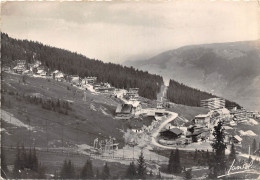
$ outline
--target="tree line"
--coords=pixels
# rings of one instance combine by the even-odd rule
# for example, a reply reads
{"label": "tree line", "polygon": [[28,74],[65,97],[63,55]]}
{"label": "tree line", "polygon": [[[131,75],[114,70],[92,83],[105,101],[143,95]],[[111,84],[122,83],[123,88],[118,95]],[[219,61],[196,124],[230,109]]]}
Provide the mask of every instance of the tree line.
{"label": "tree line", "polygon": [[139,88],[139,95],[146,98],[151,99],[157,99],[157,94],[160,90],[160,87],[163,82],[163,80],[161,76],[150,74],[146,71],[145,72],[134,68],[111,63],[105,63],[99,60],[93,59],[88,58],[82,55],[75,52],[71,52],[66,50],[45,45],[38,42],[25,40],[20,40],[9,37],[6,33],[1,33],[1,43],[2,47],[1,51],[2,65],[14,66],[14,60],[21,59],[25,59],[28,63],[32,63],[36,59],[41,61],[43,65],[47,67],[50,70],[59,70],[69,75],[78,75],[82,78],[89,76],[96,76],[98,82],[108,82],[113,86],[117,88],[122,88],[126,89],[133,88]]}
{"label": "tree line", "polygon": [[38,157],[36,153],[36,149],[35,148],[31,148],[28,150],[25,149],[23,145],[21,146],[17,146],[16,148],[16,152],[13,169],[10,171],[7,167],[6,158],[5,156],[6,152],[1,147],[1,176],[4,178],[14,178],[23,179],[27,178],[32,179],[42,179],[46,178],[45,173],[46,173],[45,169],[47,169],[39,162]]}
{"label": "tree line", "polygon": [[[171,79],[169,85],[166,96],[168,100],[177,104],[181,104],[190,106],[194,106],[199,107],[200,105],[200,101],[203,100],[211,98],[218,97],[216,96],[211,94],[203,91],[197,90],[199,89],[192,88],[176,81]],[[234,107],[236,106],[239,110],[241,107],[241,106],[234,102],[227,100],[225,106],[228,108]]]}

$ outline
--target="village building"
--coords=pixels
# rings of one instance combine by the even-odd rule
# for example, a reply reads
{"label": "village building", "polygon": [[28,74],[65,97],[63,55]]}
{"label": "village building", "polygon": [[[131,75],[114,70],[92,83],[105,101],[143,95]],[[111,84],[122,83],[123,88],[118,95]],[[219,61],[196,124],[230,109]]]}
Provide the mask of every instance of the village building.
{"label": "village building", "polygon": [[33,73],[33,72],[29,70],[26,70],[21,73],[27,75],[32,75]]}
{"label": "village building", "polygon": [[36,74],[38,75],[45,76],[47,75],[47,72],[43,69],[45,68],[40,67],[42,68],[38,67],[37,70]]}
{"label": "village building", "polygon": [[6,71],[4,72],[10,71],[10,67],[8,66],[2,66],[2,71]]}
{"label": "village building", "polygon": [[260,118],[260,116],[258,112],[256,111],[247,111],[247,117],[254,118]]}
{"label": "village building", "polygon": [[27,69],[23,66],[17,66],[13,68],[13,71],[16,73],[21,74]]}
{"label": "village building", "polygon": [[119,104],[116,109],[116,118],[119,119],[130,119],[133,115],[133,106],[130,104]]}
{"label": "village building", "polygon": [[222,109],[218,109],[211,111],[209,112],[211,113],[209,113],[211,117],[211,119],[215,119],[214,118],[219,120],[220,119],[224,121],[230,121],[232,119],[231,116],[230,112],[229,110],[225,108],[220,108]]}
{"label": "village building", "polygon": [[139,88],[130,88],[128,92],[126,93],[125,98],[128,100],[138,100],[139,96],[138,94]]}
{"label": "village building", "polygon": [[142,122],[137,120],[133,120],[131,119],[129,123],[129,127],[133,132],[138,133],[142,133],[144,129],[143,130],[143,126],[144,126]]}
{"label": "village building", "polygon": [[134,113],[140,111],[142,108],[140,101],[133,101],[131,102],[130,100],[130,104],[132,104]]}
{"label": "village building", "polygon": [[233,120],[231,122],[230,120],[230,125],[233,126],[237,126],[237,122]]}
{"label": "village building", "polygon": [[82,84],[86,85],[87,84],[92,84],[96,83],[97,79],[97,77],[86,77],[82,80]]}
{"label": "village building", "polygon": [[16,66],[26,66],[26,60],[16,60],[15,63],[16,61]]}
{"label": "village building", "polygon": [[73,85],[80,86],[81,84],[81,80],[79,76],[77,75],[73,75],[69,77],[71,85],[72,84]]}
{"label": "village building", "polygon": [[200,125],[194,125],[192,126],[192,125],[187,128],[188,132],[187,130],[186,137],[188,138],[192,138],[196,137],[197,139],[201,139],[205,140],[209,138],[210,136],[210,129]]}
{"label": "village building", "polygon": [[245,109],[235,109],[237,110],[232,110],[231,109],[230,114],[234,121],[239,122],[247,121],[248,120],[247,113]]}
{"label": "village building", "polygon": [[210,120],[210,115],[208,114],[200,114],[196,116],[195,115],[194,124],[198,124],[202,125],[209,126]]}
{"label": "village building", "polygon": [[255,155],[260,156],[260,148],[258,149],[254,152],[253,151],[253,155]]}
{"label": "village building", "polygon": [[96,84],[92,87],[94,88],[96,92],[105,93],[113,94],[115,90],[114,86],[113,88],[109,83],[98,83],[100,84]]}
{"label": "village building", "polygon": [[161,102],[157,102],[157,109],[163,109],[163,103]]}
{"label": "village building", "polygon": [[34,65],[35,64],[29,63],[28,62],[28,67],[29,71],[33,71]]}
{"label": "village building", "polygon": [[236,135],[232,137],[231,136],[230,142],[238,145],[241,145],[242,140],[243,140],[240,136]]}
{"label": "village building", "polygon": [[56,70],[52,73],[53,79],[55,79],[57,81],[64,81],[65,79],[64,78],[64,74],[61,72],[57,70]]}
{"label": "village building", "polygon": [[17,60],[15,61],[16,65],[13,69],[14,72],[20,74],[22,74],[26,69],[26,60]]}
{"label": "village building", "polygon": [[208,109],[213,110],[224,108],[225,108],[225,100],[221,98],[211,98],[209,99],[201,100],[200,105],[202,107],[204,107]]}
{"label": "village building", "polygon": [[180,138],[183,133],[184,132],[177,128],[172,128],[170,129],[162,130],[160,133],[160,137],[162,137],[164,139],[169,139],[167,140],[171,139],[175,139]]}
{"label": "village building", "polygon": [[165,109],[156,109],[154,113],[154,116],[156,120],[162,120],[162,119],[166,114],[167,116],[167,111],[166,113]]}
{"label": "village building", "polygon": [[34,60],[33,67],[34,68],[38,68],[41,64],[42,63],[38,60],[36,60],[35,62]]}
{"label": "village building", "polygon": [[106,86],[101,86],[95,89],[97,92],[104,93],[112,93],[116,90],[115,89],[114,87]]}

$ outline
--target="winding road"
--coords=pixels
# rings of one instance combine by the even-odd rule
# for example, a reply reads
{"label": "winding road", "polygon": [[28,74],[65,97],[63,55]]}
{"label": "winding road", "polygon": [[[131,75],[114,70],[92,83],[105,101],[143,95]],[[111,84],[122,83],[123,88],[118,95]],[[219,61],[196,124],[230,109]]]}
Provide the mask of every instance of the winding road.
{"label": "winding road", "polygon": [[161,130],[163,128],[169,123],[175,119],[177,116],[178,118],[178,114],[173,112],[167,111],[165,112],[168,112],[170,114],[168,118],[165,120],[164,121],[152,135],[151,139],[152,137],[152,139],[151,143],[155,146],[168,149],[173,149],[173,147],[170,147],[159,144],[156,140],[156,138],[159,134],[159,133]]}

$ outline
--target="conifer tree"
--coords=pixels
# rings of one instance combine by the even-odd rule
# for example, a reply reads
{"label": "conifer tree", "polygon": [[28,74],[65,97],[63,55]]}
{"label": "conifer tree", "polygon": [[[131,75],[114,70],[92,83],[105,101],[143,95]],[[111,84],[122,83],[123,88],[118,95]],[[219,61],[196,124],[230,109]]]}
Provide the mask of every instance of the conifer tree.
{"label": "conifer tree", "polygon": [[250,155],[247,162],[250,163],[252,161],[252,157]]}
{"label": "conifer tree", "polygon": [[21,165],[20,169],[23,170],[25,169],[23,168],[26,168],[27,163],[26,165],[27,159],[27,155],[25,150],[24,145],[22,145],[21,152]]}
{"label": "conifer tree", "polygon": [[257,146],[256,139],[254,139],[252,145],[252,153],[250,154],[255,154],[253,153],[257,150]]}
{"label": "conifer tree", "polygon": [[71,179],[75,178],[75,171],[73,163],[72,164],[71,160],[66,161],[65,159],[61,170],[60,175],[62,179]]}
{"label": "conifer tree", "polygon": [[151,178],[153,175],[153,174],[152,170],[150,170],[149,175]]}
{"label": "conifer tree", "polygon": [[141,152],[141,153],[138,160],[137,159],[138,164],[137,169],[137,177],[140,179],[145,179],[146,175],[145,177],[146,173],[146,165],[145,160],[143,154],[143,152]]}
{"label": "conifer tree", "polygon": [[68,174],[67,176],[67,169],[68,165],[67,160],[64,160],[64,161],[60,174],[61,178],[63,179],[67,178]]}
{"label": "conifer tree", "polygon": [[177,174],[181,173],[182,169],[180,161],[180,156],[179,151],[177,148],[175,151],[174,160],[173,169],[173,173],[177,173]]}
{"label": "conifer tree", "polygon": [[208,150],[207,148],[206,157],[207,165],[209,165],[210,157],[210,155]]}
{"label": "conifer tree", "polygon": [[91,160],[87,160],[83,168],[82,169],[81,174],[81,178],[86,179],[93,179],[94,177],[93,169],[92,165],[92,161]]}
{"label": "conifer tree", "polygon": [[185,171],[185,179],[192,179],[192,169],[189,169]]}
{"label": "conifer tree", "polygon": [[95,176],[96,179],[100,179],[100,176],[99,169],[97,168]]}
{"label": "conifer tree", "polygon": [[173,149],[170,154],[168,166],[168,171],[169,173],[173,173],[173,167],[175,156],[174,158],[175,155]]}
{"label": "conifer tree", "polygon": [[8,178],[7,177],[8,170],[7,167],[5,156],[5,151],[4,153],[2,146],[1,149],[1,177],[4,179]]}
{"label": "conifer tree", "polygon": [[35,147],[34,147],[32,155],[32,170],[37,171],[38,171],[38,160]]}
{"label": "conifer tree", "polygon": [[234,144],[232,143],[230,150],[230,152],[229,157],[228,157],[230,162],[233,162],[233,160],[236,160],[236,152]]}
{"label": "conifer tree", "polygon": [[194,153],[194,155],[193,160],[196,161],[197,161],[197,155],[198,157],[197,152],[198,154],[197,148]]}
{"label": "conifer tree", "polygon": [[128,179],[135,179],[137,174],[136,175],[136,170],[134,162],[131,162],[129,166],[128,167],[125,177]]}
{"label": "conifer tree", "polygon": [[161,174],[159,170],[157,177],[159,179],[161,179]]}
{"label": "conifer tree", "polygon": [[219,121],[217,125],[217,126],[214,127],[214,133],[213,131],[214,138],[213,142],[211,145],[213,149],[214,153],[214,157],[212,162],[211,163],[210,167],[212,168],[212,172],[211,170],[209,175],[210,177],[211,178],[216,178],[218,175],[225,174],[226,163],[225,160],[225,150],[227,147],[225,142],[224,141],[225,135],[224,133],[223,122]]}
{"label": "conifer tree", "polygon": [[45,179],[46,178],[45,173],[45,167],[41,164],[39,162],[38,169],[38,177],[36,178],[41,179]]}
{"label": "conifer tree", "polygon": [[71,179],[75,177],[75,171],[73,163],[72,164],[71,160],[69,160],[67,166],[68,164],[67,169],[68,177],[67,178]]}
{"label": "conifer tree", "polygon": [[33,167],[33,156],[31,148],[30,147],[28,158],[28,168],[32,169]]}
{"label": "conifer tree", "polygon": [[109,179],[110,177],[110,171],[109,167],[107,163],[105,163],[105,167],[104,165],[103,170],[101,175],[102,179]]}
{"label": "conifer tree", "polygon": [[13,175],[14,173],[15,178],[19,178],[20,172],[19,174],[19,170],[21,170],[21,156],[20,158],[21,154],[20,148],[17,144],[17,149],[16,147],[17,151],[16,156],[14,164]]}

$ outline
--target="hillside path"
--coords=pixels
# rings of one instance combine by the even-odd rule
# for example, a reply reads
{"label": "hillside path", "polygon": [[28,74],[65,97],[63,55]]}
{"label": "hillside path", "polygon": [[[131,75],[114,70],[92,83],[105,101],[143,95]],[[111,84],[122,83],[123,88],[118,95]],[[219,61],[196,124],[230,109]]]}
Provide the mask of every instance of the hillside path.
{"label": "hillside path", "polygon": [[163,84],[162,83],[160,91],[157,95],[157,101],[162,101],[162,102],[166,100],[166,95],[168,86],[166,86]]}
{"label": "hillside path", "polygon": [[168,119],[164,120],[163,124],[162,122],[161,124],[158,128],[152,135],[152,141],[151,141],[153,145],[159,147],[164,148],[168,148],[170,147],[164,146],[162,145],[157,142],[155,138],[159,135],[159,133],[163,127],[165,127],[168,123],[172,121],[177,117],[178,117],[178,114],[173,112],[168,111],[168,112],[170,115]]}

